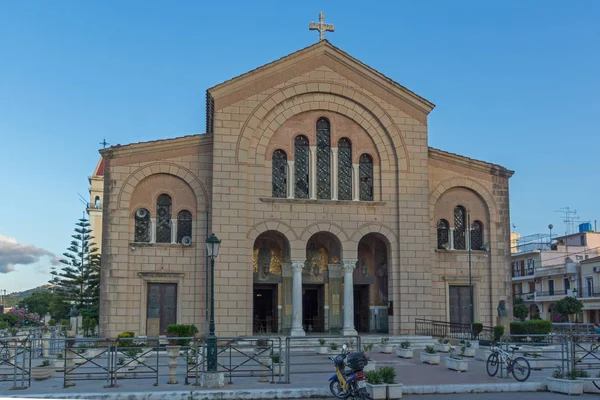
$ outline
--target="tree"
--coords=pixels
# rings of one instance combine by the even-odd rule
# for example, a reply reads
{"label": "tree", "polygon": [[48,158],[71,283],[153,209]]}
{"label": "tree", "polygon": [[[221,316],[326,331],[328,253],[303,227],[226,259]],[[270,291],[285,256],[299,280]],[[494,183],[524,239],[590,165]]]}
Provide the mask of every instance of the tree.
{"label": "tree", "polygon": [[54,292],[44,290],[33,293],[24,299],[19,301],[18,306],[21,308],[27,308],[30,312],[39,314],[40,316],[44,316],[49,312],[54,319],[61,319],[69,317],[70,304],[66,303],[62,295]]}
{"label": "tree", "polygon": [[63,254],[64,258],[58,261],[63,264],[62,270],[58,271],[54,270],[50,273],[54,276],[50,283],[54,284],[56,293],[63,297],[68,303],[77,305],[78,309],[88,316],[97,316],[99,305],[100,257],[92,237],[89,221],[84,217],[77,222],[70,246],[67,251]]}
{"label": "tree", "polygon": [[519,298],[518,298],[514,300],[513,307],[513,316],[518,319],[522,321],[526,319],[529,313],[529,309],[528,308],[524,303],[523,299]]}
{"label": "tree", "polygon": [[582,301],[579,300],[574,297],[567,296],[563,298],[555,303],[554,312],[567,316],[575,314],[576,315],[582,312],[584,306]]}

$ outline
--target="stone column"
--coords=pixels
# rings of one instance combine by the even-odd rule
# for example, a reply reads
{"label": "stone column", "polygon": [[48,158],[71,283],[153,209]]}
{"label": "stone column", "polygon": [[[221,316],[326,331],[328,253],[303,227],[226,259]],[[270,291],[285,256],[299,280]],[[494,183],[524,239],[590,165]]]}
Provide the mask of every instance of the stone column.
{"label": "stone column", "polygon": [[174,244],[177,242],[177,219],[171,219],[171,243]]}
{"label": "stone column", "polygon": [[452,226],[449,230],[449,248],[450,250],[454,250],[454,232],[455,228],[453,227]]}
{"label": "stone column", "polygon": [[310,162],[309,175],[309,185],[310,189],[309,191],[310,199],[315,200],[317,199],[317,175],[316,171],[317,169],[317,165],[316,146],[309,146],[310,151],[309,162]]}
{"label": "stone column", "polygon": [[353,201],[358,201],[360,200],[360,196],[359,175],[359,164],[353,164],[353,175],[352,179],[353,185]]}
{"label": "stone column", "polygon": [[293,161],[288,160],[287,163],[287,183],[288,199],[293,199],[294,197],[295,184],[294,173],[294,166],[295,162]]}
{"label": "stone column", "polygon": [[289,334],[292,324],[292,292],[293,288],[292,279],[293,275],[291,263],[282,263],[282,301],[283,305],[281,322],[282,324],[281,330],[286,334]]}
{"label": "stone column", "polygon": [[291,336],[305,336],[302,324],[302,272],[304,265],[304,261],[295,260],[297,261],[292,261],[293,276],[292,281],[293,288],[292,293],[292,323]]}
{"label": "stone column", "polygon": [[338,200],[338,148],[333,148],[331,149],[332,153],[332,169],[331,167],[332,175],[331,179],[332,185],[331,187],[332,191],[332,200]]}
{"label": "stone column", "polygon": [[150,221],[150,243],[155,243],[155,234],[156,222],[156,218],[151,218]]}
{"label": "stone column", "polygon": [[354,269],[357,263],[357,260],[343,260],[344,278],[344,326],[342,332],[343,336],[348,336],[357,335],[357,331],[355,330],[354,319],[354,312],[353,305],[354,307],[353,292],[353,275]]}

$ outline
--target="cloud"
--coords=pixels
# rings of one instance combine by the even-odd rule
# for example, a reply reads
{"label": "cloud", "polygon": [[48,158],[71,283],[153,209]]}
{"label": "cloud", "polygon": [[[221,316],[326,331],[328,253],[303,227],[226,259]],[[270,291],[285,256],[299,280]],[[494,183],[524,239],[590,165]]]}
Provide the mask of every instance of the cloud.
{"label": "cloud", "polygon": [[12,238],[7,237],[0,234],[0,274],[4,273],[8,273],[15,270],[15,265],[24,265],[35,264],[43,258],[46,257],[50,258],[52,265],[58,265],[58,258],[52,252],[30,245],[23,244]]}

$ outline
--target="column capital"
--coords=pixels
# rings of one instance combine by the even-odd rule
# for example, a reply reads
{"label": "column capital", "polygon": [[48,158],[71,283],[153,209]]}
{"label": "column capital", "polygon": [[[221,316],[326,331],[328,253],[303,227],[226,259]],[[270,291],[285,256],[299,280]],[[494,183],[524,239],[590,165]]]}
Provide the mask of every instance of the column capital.
{"label": "column capital", "polygon": [[338,153],[338,150],[340,150],[336,147],[332,147],[331,150],[333,153]]}
{"label": "column capital", "polygon": [[289,160],[287,161],[288,165],[294,165],[295,163],[295,161],[293,160]]}
{"label": "column capital", "polygon": [[305,265],[305,261],[303,260],[292,260],[291,263],[292,268],[294,272],[303,270]]}
{"label": "column capital", "polygon": [[354,260],[350,259],[351,260],[343,260],[343,268],[345,272],[349,272],[353,271],[356,266],[358,262],[358,260]]}

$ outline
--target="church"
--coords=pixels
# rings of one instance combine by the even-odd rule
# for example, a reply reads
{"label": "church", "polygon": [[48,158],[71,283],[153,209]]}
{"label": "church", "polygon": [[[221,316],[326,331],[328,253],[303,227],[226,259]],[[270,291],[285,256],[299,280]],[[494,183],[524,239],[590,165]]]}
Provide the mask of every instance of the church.
{"label": "church", "polygon": [[499,301],[504,300],[511,310],[509,179],[514,172],[501,166],[428,147],[428,116],[435,105],[321,38],[317,43],[206,90],[206,134],[106,147],[91,179],[96,213],[101,212],[102,267],[101,278],[100,335],[114,336],[125,330],[150,337],[163,336],[169,323],[195,324],[203,333],[207,318],[209,261],[205,241],[212,232],[222,241],[214,268],[215,330],[219,336],[279,334],[296,336],[326,334],[413,334],[417,318],[470,323],[470,265],[473,290],[473,321],[495,326]]}

